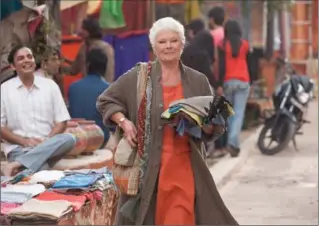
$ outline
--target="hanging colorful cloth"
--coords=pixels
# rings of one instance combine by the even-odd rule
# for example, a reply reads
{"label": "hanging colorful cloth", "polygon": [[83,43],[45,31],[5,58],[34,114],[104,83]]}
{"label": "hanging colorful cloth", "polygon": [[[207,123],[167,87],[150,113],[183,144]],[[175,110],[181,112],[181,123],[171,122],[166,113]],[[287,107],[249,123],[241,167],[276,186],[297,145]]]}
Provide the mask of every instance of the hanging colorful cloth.
{"label": "hanging colorful cloth", "polygon": [[200,17],[200,10],[199,1],[197,0],[188,0],[186,1],[185,10],[185,23],[187,24],[191,22],[191,21]]}
{"label": "hanging colorful cloth", "polygon": [[126,25],[122,9],[123,0],[106,0],[108,1],[103,1],[100,11],[99,23],[102,28],[114,29],[119,28],[126,26]]}
{"label": "hanging colorful cloth", "polygon": [[4,0],[2,1],[1,2],[1,11],[0,16],[1,20],[2,20],[9,16],[10,14],[20,10],[23,8],[23,4],[22,4],[21,0]]}

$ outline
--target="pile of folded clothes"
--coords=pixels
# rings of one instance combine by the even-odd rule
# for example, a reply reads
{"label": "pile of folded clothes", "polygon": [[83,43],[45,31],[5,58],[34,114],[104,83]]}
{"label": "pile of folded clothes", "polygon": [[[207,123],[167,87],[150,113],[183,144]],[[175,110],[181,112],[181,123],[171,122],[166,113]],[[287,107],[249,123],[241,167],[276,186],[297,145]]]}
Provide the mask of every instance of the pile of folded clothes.
{"label": "pile of folded clothes", "polygon": [[64,172],[66,176],[61,179],[54,184],[49,190],[61,193],[76,193],[78,194],[98,190],[103,191],[112,186],[113,184],[113,177],[110,171],[105,171],[104,173],[100,173],[93,170],[75,170],[71,171],[66,171]]}
{"label": "pile of folded clothes", "polygon": [[205,124],[212,124],[213,126],[226,128],[226,124],[227,120],[230,116],[235,115],[233,109],[230,103],[222,96],[198,96],[195,97],[178,100],[170,104],[168,109],[162,113],[162,117],[165,121],[165,124],[168,124],[176,128],[177,133],[182,136],[186,133],[196,138],[202,138],[202,129]]}
{"label": "pile of folded clothes", "polygon": [[103,199],[103,192],[110,188],[115,188],[112,173],[108,168],[104,167],[103,168],[94,170],[89,169],[77,170],[56,171],[54,170],[50,171],[44,170],[33,174],[23,173],[14,178],[1,178],[1,212],[0,216],[7,216],[15,222],[21,222],[33,224],[36,222],[43,225],[56,222],[63,217],[72,212],[77,212],[87,203],[94,203]]}
{"label": "pile of folded clothes", "polygon": [[19,184],[13,185],[9,184],[5,187],[1,187],[1,202],[14,203],[21,204],[27,201],[33,197],[45,191],[45,186],[41,184],[20,185]]}
{"label": "pile of folded clothes", "polygon": [[69,201],[62,200],[44,201],[36,199],[31,199],[27,201],[22,205],[16,208],[11,210],[8,214],[10,217],[15,218],[29,220],[27,219],[38,220],[46,220],[50,221],[50,220],[54,221],[72,211],[72,203],[68,202]]}

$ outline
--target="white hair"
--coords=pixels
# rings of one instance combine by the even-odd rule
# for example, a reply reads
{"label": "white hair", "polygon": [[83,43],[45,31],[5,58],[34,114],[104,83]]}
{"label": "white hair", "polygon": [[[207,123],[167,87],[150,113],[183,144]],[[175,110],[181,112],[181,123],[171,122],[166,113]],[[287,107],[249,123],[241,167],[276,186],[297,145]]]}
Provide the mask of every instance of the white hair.
{"label": "white hair", "polygon": [[183,44],[185,44],[186,39],[185,38],[185,31],[184,27],[180,22],[176,20],[171,17],[166,17],[158,20],[153,24],[149,32],[149,37],[151,45],[154,46],[155,42],[156,35],[161,31],[164,30],[169,30],[174,31],[178,33]]}

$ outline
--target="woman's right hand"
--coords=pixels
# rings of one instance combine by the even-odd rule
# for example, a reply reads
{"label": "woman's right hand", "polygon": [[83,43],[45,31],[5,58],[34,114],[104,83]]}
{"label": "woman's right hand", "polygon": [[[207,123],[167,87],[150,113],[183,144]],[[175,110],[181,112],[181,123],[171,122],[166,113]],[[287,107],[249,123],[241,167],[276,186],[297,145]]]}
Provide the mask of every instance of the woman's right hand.
{"label": "woman's right hand", "polygon": [[137,130],[135,126],[130,120],[126,119],[119,125],[124,132],[124,135],[129,143],[132,147],[136,147],[137,143]]}

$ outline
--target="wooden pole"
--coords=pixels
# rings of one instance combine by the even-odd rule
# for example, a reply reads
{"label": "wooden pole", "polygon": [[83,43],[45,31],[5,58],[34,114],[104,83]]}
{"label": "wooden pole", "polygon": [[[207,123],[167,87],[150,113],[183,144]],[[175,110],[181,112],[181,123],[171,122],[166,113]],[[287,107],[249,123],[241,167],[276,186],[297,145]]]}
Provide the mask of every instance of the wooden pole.
{"label": "wooden pole", "polygon": [[313,0],[312,13],[312,42],[313,54],[315,58],[318,58],[318,24],[319,23],[318,12],[319,9],[318,0]]}
{"label": "wooden pole", "polygon": [[281,10],[278,15],[279,15],[279,24],[280,40],[281,40],[280,47],[280,55],[285,58],[287,57],[286,54],[286,48],[287,36],[285,26],[285,19],[284,12],[285,11]]}
{"label": "wooden pole", "polygon": [[269,8],[268,7],[267,14],[267,20],[266,42],[265,58],[268,60],[270,60],[273,55],[274,39],[274,12],[273,10],[269,10]]}

